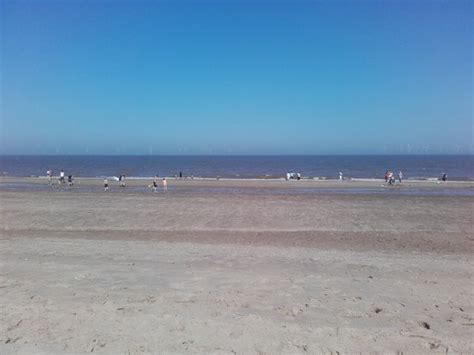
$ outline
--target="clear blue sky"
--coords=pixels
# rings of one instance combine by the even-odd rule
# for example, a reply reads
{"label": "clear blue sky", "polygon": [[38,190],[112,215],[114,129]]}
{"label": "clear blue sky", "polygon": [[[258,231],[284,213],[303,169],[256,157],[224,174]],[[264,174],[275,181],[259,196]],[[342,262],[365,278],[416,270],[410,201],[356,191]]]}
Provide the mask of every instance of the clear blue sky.
{"label": "clear blue sky", "polygon": [[347,154],[419,153],[473,153],[473,6],[471,1],[213,1],[3,1],[1,5],[1,131],[0,154]]}

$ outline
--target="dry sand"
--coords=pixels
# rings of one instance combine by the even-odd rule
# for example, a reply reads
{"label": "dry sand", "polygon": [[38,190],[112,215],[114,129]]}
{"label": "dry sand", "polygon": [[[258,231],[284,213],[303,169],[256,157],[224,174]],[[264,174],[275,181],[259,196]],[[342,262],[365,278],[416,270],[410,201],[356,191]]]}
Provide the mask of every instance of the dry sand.
{"label": "dry sand", "polygon": [[2,191],[0,184],[0,353],[64,353],[93,352],[120,354],[149,352],[160,353],[314,353],[337,352],[474,353],[473,272],[474,236],[472,232],[474,196],[402,196],[382,194],[322,194],[317,196],[261,194],[110,193]]}

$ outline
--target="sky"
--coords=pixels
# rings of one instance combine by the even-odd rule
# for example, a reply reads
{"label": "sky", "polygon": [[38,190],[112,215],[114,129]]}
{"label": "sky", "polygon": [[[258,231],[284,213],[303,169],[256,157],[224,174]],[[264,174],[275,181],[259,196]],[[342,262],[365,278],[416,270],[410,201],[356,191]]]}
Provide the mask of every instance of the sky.
{"label": "sky", "polygon": [[17,1],[1,0],[0,26],[1,95],[0,108],[0,154],[225,154],[473,154],[473,6],[471,1],[303,1],[178,1],[91,1]]}

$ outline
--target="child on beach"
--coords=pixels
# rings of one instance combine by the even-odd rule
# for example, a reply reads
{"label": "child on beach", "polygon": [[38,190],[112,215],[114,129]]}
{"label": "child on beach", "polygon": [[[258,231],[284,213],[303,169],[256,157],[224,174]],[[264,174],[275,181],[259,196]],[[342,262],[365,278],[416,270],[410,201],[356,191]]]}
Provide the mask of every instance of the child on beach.
{"label": "child on beach", "polygon": [[398,176],[399,182],[402,183],[403,175],[402,171],[399,171]]}
{"label": "child on beach", "polygon": [[108,185],[108,181],[107,178],[104,178],[104,192],[107,192],[109,187]]}
{"label": "child on beach", "polygon": [[69,187],[73,186],[74,182],[73,184],[73,177],[71,173],[68,177],[68,186],[71,186]]}
{"label": "child on beach", "polygon": [[52,171],[51,169],[47,171],[48,183],[50,185],[52,185]]}
{"label": "child on beach", "polygon": [[167,192],[167,182],[166,178],[163,178],[162,181],[163,188],[163,192]]}
{"label": "child on beach", "polygon": [[155,178],[153,179],[152,188],[153,192],[157,192],[157,185],[158,187],[157,182],[157,178]]}

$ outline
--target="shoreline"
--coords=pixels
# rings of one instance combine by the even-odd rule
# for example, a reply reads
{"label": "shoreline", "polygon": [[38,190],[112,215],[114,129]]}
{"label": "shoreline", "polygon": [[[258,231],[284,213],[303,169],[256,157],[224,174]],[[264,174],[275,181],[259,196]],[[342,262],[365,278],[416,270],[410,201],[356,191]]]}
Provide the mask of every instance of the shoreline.
{"label": "shoreline", "polygon": [[[415,189],[469,189],[474,188],[474,181],[463,181],[449,180],[444,182],[433,180],[403,180],[401,184],[397,181],[394,185],[390,185],[383,179],[346,179],[341,181],[336,179],[315,179],[285,180],[284,178],[274,179],[242,178],[182,178],[166,177],[168,183],[168,187],[187,187],[191,188],[196,187],[211,188],[215,187],[224,188],[263,188],[286,189],[343,189],[364,188]],[[0,179],[0,189],[3,185],[14,184],[25,185],[48,186],[48,182],[47,177],[22,177],[2,176]],[[74,178],[74,187],[85,186],[103,186],[103,178],[87,177]],[[153,178],[131,177],[133,178],[126,178],[126,184],[130,187],[146,187],[152,182]],[[118,186],[119,182],[109,177],[109,186]],[[53,186],[58,186],[58,177],[52,177]],[[158,180],[159,188],[161,187],[161,176]],[[63,187],[68,187],[66,183]]]}

